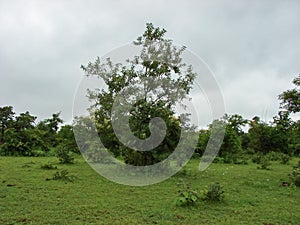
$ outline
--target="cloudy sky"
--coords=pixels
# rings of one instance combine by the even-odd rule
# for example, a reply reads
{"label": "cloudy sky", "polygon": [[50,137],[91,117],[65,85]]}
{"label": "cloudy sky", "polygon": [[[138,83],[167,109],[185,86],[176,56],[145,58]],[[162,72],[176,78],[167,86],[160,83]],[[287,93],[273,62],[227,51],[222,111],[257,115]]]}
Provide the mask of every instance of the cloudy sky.
{"label": "cloudy sky", "polygon": [[168,31],[167,37],[185,46],[205,61],[213,72],[223,94],[227,113],[238,113],[247,118],[257,115],[266,120],[272,118],[278,111],[279,104],[277,97],[281,92],[292,87],[291,80],[300,73],[300,1],[265,0],[261,1],[224,0],[200,1],[163,1],[159,0],[139,1],[133,0],[89,1],[38,1],[30,0],[10,1],[0,0],[0,106],[12,105],[17,113],[28,111],[40,119],[48,118],[53,113],[61,111],[62,118],[68,122],[72,120],[72,108],[74,96],[83,75],[80,66],[101,56],[122,45],[130,43],[143,33],[146,22],[153,22],[155,26],[163,27]]}

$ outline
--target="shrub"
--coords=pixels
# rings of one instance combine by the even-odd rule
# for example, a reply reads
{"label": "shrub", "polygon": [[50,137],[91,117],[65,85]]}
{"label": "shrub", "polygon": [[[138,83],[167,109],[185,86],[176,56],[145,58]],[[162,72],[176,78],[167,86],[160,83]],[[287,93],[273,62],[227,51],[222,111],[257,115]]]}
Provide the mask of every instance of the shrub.
{"label": "shrub", "polygon": [[207,190],[203,190],[204,200],[211,201],[222,201],[224,198],[224,193],[223,186],[218,183],[213,183],[208,186]]}
{"label": "shrub", "polygon": [[294,166],[293,167],[292,173],[290,174],[289,175],[290,178],[293,184],[295,184],[295,186],[300,187],[300,161],[298,161],[298,165]]}
{"label": "shrub", "polygon": [[187,184],[181,179],[179,183],[176,185],[180,186],[180,189],[178,191],[178,196],[176,200],[176,205],[181,206],[191,206],[195,205],[195,204],[198,200],[199,199],[198,195],[196,191],[191,189],[189,184]]}
{"label": "shrub", "polygon": [[279,152],[275,152],[273,151],[271,152],[270,152],[266,155],[270,161],[280,161],[282,157],[283,154]]}
{"label": "shrub", "polygon": [[259,164],[263,156],[261,155],[263,154],[254,154],[252,157],[252,162],[255,163]]}
{"label": "shrub", "polygon": [[216,156],[213,161],[215,163],[224,163],[224,159],[222,157]]}
{"label": "shrub", "polygon": [[257,167],[258,169],[269,170],[271,169],[269,167],[271,164],[267,157],[265,156],[261,158],[259,164],[260,166]]}
{"label": "shrub", "polygon": [[70,150],[63,145],[59,145],[58,147],[57,145],[56,151],[56,155],[58,158],[60,162],[61,163],[66,164],[70,164],[74,163],[74,157],[72,156],[73,154]]}
{"label": "shrub", "polygon": [[234,161],[234,164],[238,164],[247,165],[248,164],[249,156],[245,155],[240,154],[242,155],[238,156],[240,157],[238,158]]}
{"label": "shrub", "polygon": [[236,155],[224,154],[223,158],[223,162],[226,164],[229,164],[234,163],[235,159],[236,159]]}
{"label": "shrub", "polygon": [[290,160],[290,156],[286,154],[282,154],[281,157],[281,164],[288,164],[289,160]]}

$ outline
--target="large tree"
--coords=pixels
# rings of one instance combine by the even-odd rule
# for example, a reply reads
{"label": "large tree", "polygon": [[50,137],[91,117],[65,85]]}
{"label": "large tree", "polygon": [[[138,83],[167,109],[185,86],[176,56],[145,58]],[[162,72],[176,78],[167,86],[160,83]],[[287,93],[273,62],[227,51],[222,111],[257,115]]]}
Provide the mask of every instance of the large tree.
{"label": "large tree", "polygon": [[[89,98],[96,103],[90,108],[95,117],[98,132],[103,144],[113,153],[124,157],[126,163],[134,165],[149,165],[161,160],[174,150],[179,140],[181,130],[179,125],[187,126],[187,120],[180,118],[175,115],[174,105],[186,98],[190,91],[196,74],[193,71],[191,66],[185,65],[182,61],[182,54],[186,47],[175,47],[171,40],[164,38],[166,30],[154,27],[152,23],[147,23],[146,30],[142,36],[138,37],[134,44],[142,48],[139,55],[129,60],[126,66],[118,63],[114,64],[109,58],[103,62],[98,59],[94,62],[82,67],[87,76],[98,76],[106,83],[106,88],[99,90],[89,90]],[[113,129],[113,123],[117,124],[118,129],[121,130],[122,135],[128,135],[132,132],[135,137],[134,143],[139,143],[139,140],[145,140],[154,134],[159,134],[160,129],[152,130],[151,121],[155,117],[160,117],[165,121],[166,127],[166,132],[165,137],[159,146],[155,147],[152,151],[137,151],[138,147],[143,147],[137,144],[137,149],[126,147],[132,143],[131,139],[120,141]],[[130,105],[127,111],[122,111],[122,108],[115,107],[114,102],[118,102],[118,105]],[[130,133],[125,126],[122,122],[125,118],[129,118]]]}

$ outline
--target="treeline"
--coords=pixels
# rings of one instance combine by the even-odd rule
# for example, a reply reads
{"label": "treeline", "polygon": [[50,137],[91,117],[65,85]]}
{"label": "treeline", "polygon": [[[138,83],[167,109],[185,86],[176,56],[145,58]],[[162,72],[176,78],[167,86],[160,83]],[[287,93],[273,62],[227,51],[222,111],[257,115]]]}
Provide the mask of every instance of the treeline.
{"label": "treeline", "polygon": [[[250,120],[245,119],[241,116],[236,114],[234,115],[225,115],[219,120],[214,122],[222,122],[226,128],[224,138],[216,160],[220,160],[226,163],[241,163],[249,157],[247,156],[260,155],[265,155],[271,153],[277,153],[286,154],[290,156],[300,155],[300,121],[294,121],[289,117],[289,113],[285,111],[280,111],[277,116],[273,117],[272,121],[268,123],[256,116]],[[197,154],[202,155],[207,145],[211,132],[211,125],[208,130],[200,130],[198,145],[196,149]],[[246,125],[249,127],[247,131],[244,131]]]}
{"label": "treeline", "polygon": [[[222,118],[215,122],[220,122],[226,126],[225,135],[219,153],[219,158],[225,162],[233,162],[241,160],[246,155],[261,154],[265,155],[271,152],[277,152],[290,155],[300,155],[300,121],[293,121],[290,117],[288,111],[280,111],[277,116],[273,117],[272,121],[268,123],[256,116],[250,120],[244,118],[239,114],[229,115],[225,114]],[[28,112],[22,113],[16,116],[12,106],[0,107],[0,154],[7,156],[43,156],[54,155],[58,149],[62,148],[69,152],[79,153],[79,151],[74,137],[73,126],[83,122],[78,120],[72,125],[60,125],[64,122],[60,117],[59,113],[53,114],[52,117],[36,123],[37,117],[33,116]],[[199,131],[199,138],[195,153],[201,156],[206,148],[209,139],[211,135],[212,123],[208,129],[203,129]],[[111,151],[119,157],[120,153],[117,149],[112,148]],[[248,126],[248,130],[244,131],[246,126]]]}
{"label": "treeline", "polygon": [[0,108],[0,155],[11,156],[45,156],[57,154],[58,149],[65,149],[65,151],[79,152],[77,146],[72,129],[72,125],[64,125],[60,127],[63,121],[60,117],[60,113],[53,114],[51,118],[46,119],[36,123],[37,117],[32,115],[27,110],[27,112],[16,115],[12,106],[5,106]]}
{"label": "treeline", "polygon": [[[226,115],[218,121],[214,122],[221,122],[225,124],[226,130],[223,142],[219,154],[219,159],[225,162],[241,162],[246,155],[265,155],[271,153],[279,153],[292,156],[293,155],[300,156],[300,121],[293,121],[291,118],[291,114],[300,113],[300,93],[299,89],[300,85],[300,75],[293,80],[295,87],[292,89],[285,91],[278,96],[280,103],[280,110],[270,123],[261,120],[257,115],[250,120],[245,119],[241,116],[236,114],[231,116]],[[211,133],[211,127],[207,130],[200,130],[199,140],[196,152],[201,155],[204,151]],[[244,129],[247,124],[249,127],[248,131],[244,132]]]}
{"label": "treeline", "polygon": [[[279,95],[279,99],[281,102],[281,109],[271,122],[266,122],[262,120],[257,116],[249,120],[237,114],[231,115],[226,114],[221,118],[210,125],[208,129],[199,130],[199,137],[197,146],[195,151],[195,155],[202,156],[206,148],[209,139],[211,135],[212,129],[214,123],[222,123],[226,128],[224,137],[217,159],[227,163],[241,163],[247,156],[260,155],[265,155],[273,152],[291,156],[300,156],[300,121],[295,121],[291,119],[291,114],[300,112],[300,91],[297,89],[300,85],[300,75],[293,80],[296,87],[294,89],[288,90]],[[51,118],[36,122],[37,117],[33,116],[28,112],[22,113],[18,115],[14,112],[12,106],[0,107],[0,155],[7,156],[43,156],[56,155],[61,158],[61,161],[72,161],[70,157],[70,153],[80,153],[72,130],[75,126],[85,127],[86,130],[90,129],[89,125],[92,121],[87,118],[75,118],[73,125],[62,125],[63,121],[60,117],[60,113],[53,114]],[[177,140],[180,134],[179,122],[174,119],[170,121],[171,125],[168,125],[169,131],[169,137],[173,137],[173,139],[165,138],[164,142],[155,149],[155,155],[152,151],[146,152],[140,152],[126,149],[118,140],[114,134],[111,122],[105,119],[101,122],[101,117],[98,121],[96,116],[97,130],[100,138],[106,148],[116,157],[122,158],[126,163],[136,165],[147,165],[163,159],[162,156],[166,157],[176,148]],[[80,141],[80,145],[87,145],[86,149],[95,147],[88,137]],[[135,133],[145,140],[146,134],[142,137],[140,129]],[[173,124],[177,126],[170,126]],[[100,155],[96,153],[97,157]]]}

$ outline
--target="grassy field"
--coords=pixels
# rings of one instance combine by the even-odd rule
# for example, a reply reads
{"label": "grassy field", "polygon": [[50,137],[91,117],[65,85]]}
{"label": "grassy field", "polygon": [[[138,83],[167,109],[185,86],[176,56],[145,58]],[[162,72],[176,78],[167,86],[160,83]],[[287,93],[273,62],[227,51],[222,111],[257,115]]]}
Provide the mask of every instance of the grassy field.
{"label": "grassy field", "polygon": [[[221,164],[212,164],[204,173],[197,170],[199,160],[192,160],[185,168],[187,174],[180,173],[161,183],[144,187],[134,187],[115,184],[103,178],[90,168],[88,164],[79,157],[73,165],[61,165],[56,158],[0,157],[0,224],[146,224],[256,224],[300,224],[300,188],[280,187],[281,180],[287,180],[287,174],[291,172],[292,165],[299,159],[295,159],[288,165],[273,164],[270,170],[258,170],[256,164],[241,165]],[[191,188],[199,191],[204,189],[209,183],[218,182],[224,186],[225,198],[223,202],[212,202],[200,201],[193,207],[180,207],[175,204],[178,188],[177,184],[180,179],[191,184]],[[41,169],[41,164],[52,163],[60,169],[66,169],[77,178],[73,183],[50,179],[57,170],[49,170]]]}

